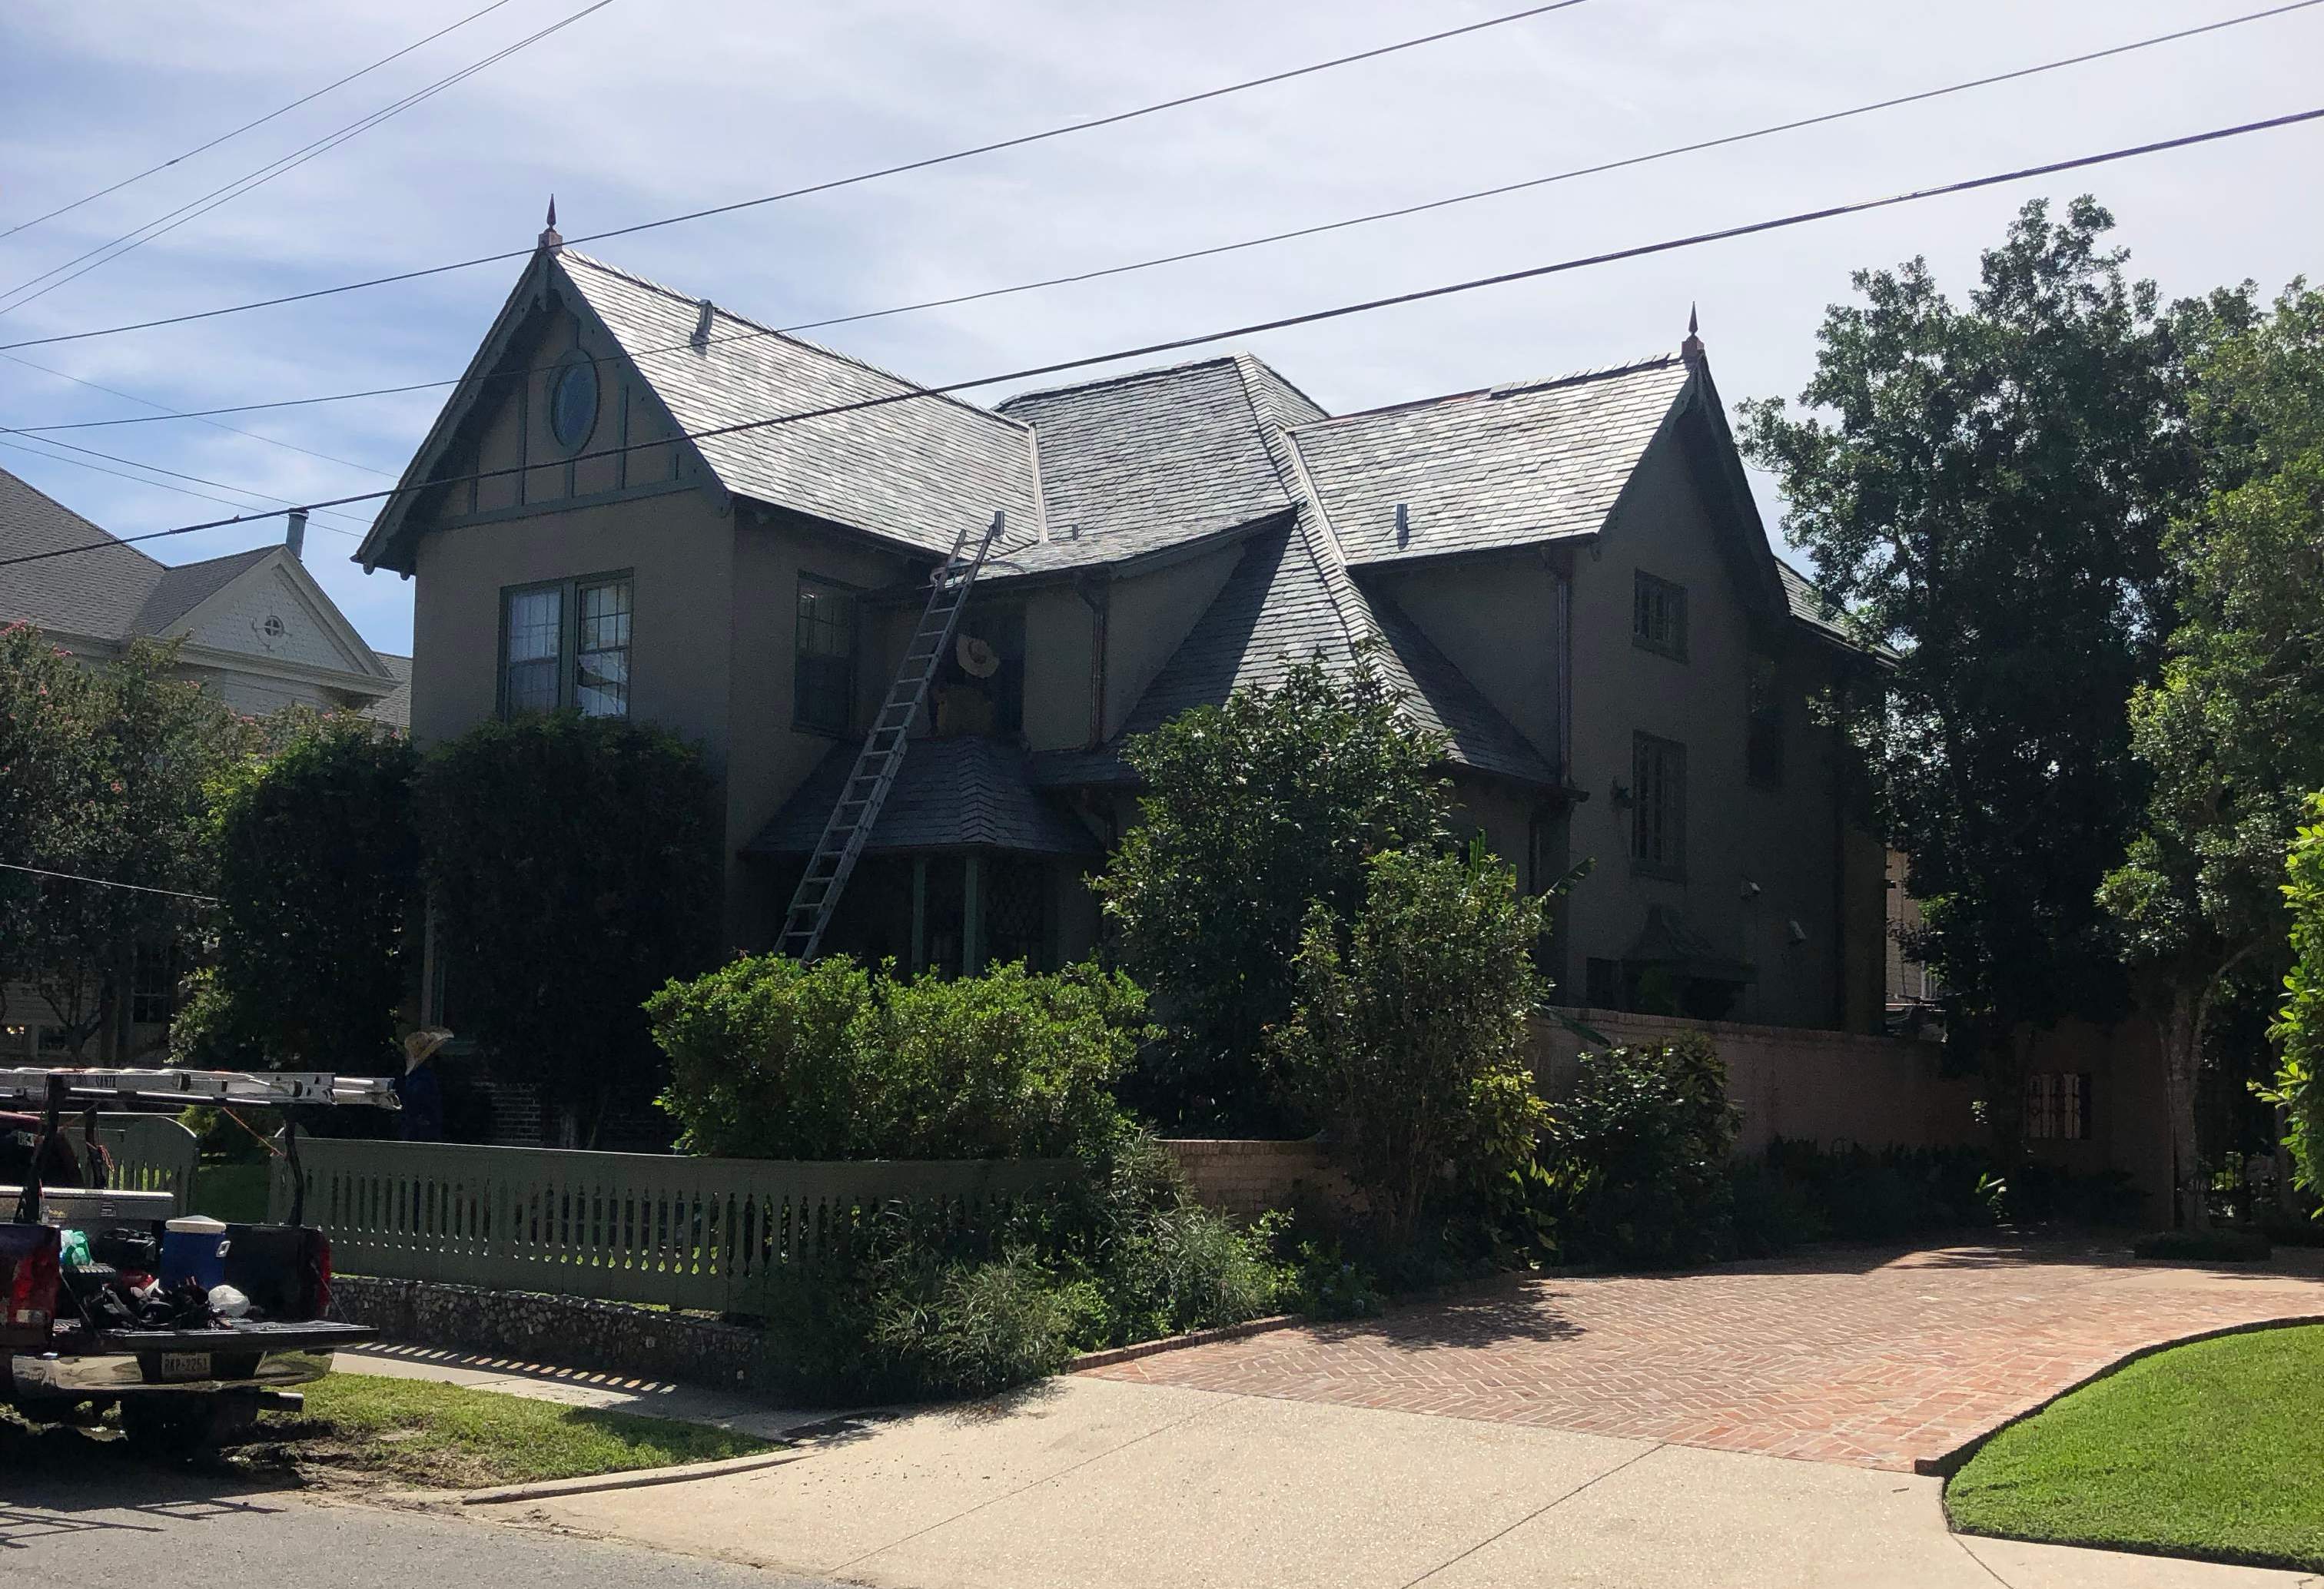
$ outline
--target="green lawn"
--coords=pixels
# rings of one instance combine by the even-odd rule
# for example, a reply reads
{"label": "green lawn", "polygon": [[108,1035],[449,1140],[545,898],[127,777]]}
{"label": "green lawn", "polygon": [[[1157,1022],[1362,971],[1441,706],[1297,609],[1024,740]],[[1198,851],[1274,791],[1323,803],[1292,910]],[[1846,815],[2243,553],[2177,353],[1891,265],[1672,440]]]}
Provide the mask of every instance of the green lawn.
{"label": "green lawn", "polygon": [[196,1171],[193,1211],[228,1223],[263,1223],[266,1217],[272,1162],[235,1162],[204,1161]]}
{"label": "green lawn", "polygon": [[1945,1500],[1952,1522],[1963,1531],[2052,1542],[2114,1547],[2315,1570],[2324,1567],[2324,1326],[2248,1332],[2160,1352],[2072,1394],[1989,1441],[1948,1485]]}
{"label": "green lawn", "polygon": [[300,1415],[264,1415],[264,1432],[299,1460],[407,1484],[449,1489],[529,1482],[703,1462],[750,1455],[772,1448],[768,1441],[720,1429],[632,1415],[576,1408],[421,1380],[337,1373],[305,1388],[307,1410]]}

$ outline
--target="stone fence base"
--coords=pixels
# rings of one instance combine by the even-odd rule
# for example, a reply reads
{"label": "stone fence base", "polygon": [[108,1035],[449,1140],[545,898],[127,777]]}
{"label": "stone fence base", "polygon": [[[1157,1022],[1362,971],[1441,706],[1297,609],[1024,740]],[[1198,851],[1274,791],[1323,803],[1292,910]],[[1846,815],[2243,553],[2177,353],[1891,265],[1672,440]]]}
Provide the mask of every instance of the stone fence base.
{"label": "stone fence base", "polygon": [[368,1326],[394,1341],[647,1379],[796,1396],[802,1388],[769,1355],[761,1330],[633,1305],[523,1292],[500,1291],[440,1282],[341,1275],[332,1281],[334,1312],[349,1323]]}
{"label": "stone fence base", "polygon": [[1201,1202],[1236,1217],[1251,1218],[1267,1210],[1318,1203],[1341,1208],[1351,1208],[1357,1195],[1342,1171],[1330,1162],[1321,1144],[1314,1140],[1285,1141],[1246,1139],[1164,1139],[1161,1144],[1176,1159]]}

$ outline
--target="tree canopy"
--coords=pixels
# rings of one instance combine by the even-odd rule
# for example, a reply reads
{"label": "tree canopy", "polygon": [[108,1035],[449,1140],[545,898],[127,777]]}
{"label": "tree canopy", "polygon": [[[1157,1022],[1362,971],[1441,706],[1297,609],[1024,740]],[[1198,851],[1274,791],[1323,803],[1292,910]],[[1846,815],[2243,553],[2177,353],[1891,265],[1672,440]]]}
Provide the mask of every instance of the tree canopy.
{"label": "tree canopy", "polygon": [[646,1109],[659,1086],[642,1002],[671,978],[694,975],[708,964],[719,914],[712,782],[698,749],[665,730],[620,720],[562,713],[484,723],[435,749],[421,763],[417,804],[427,848],[424,867],[445,972],[445,1024],[489,1048],[512,1076],[538,1082],[549,1103],[568,1111],[589,1140],[614,1112]]}
{"label": "tree canopy", "polygon": [[1947,299],[1923,261],[1852,278],[1861,302],[1831,307],[1820,330],[1818,364],[1795,418],[1778,399],[1743,405],[1745,452],[1779,475],[1787,498],[1786,535],[1814,556],[1821,582],[1863,636],[1897,653],[1885,701],[1851,725],[1868,752],[1887,835],[1911,859],[1910,885],[1930,923],[1924,952],[1950,989],[1957,1031],[1999,1061],[1996,1116],[2006,1133],[2019,1105],[2006,1052],[2012,1033],[2079,1013],[2107,1018],[2121,1010],[2126,985],[2096,891],[2140,813],[2146,777],[2134,757],[2124,701],[2156,675],[2170,620],[2171,572],[2162,541],[2198,485],[2186,426],[2181,338],[2150,284],[2125,279],[2126,253],[2102,246],[2113,218],[2087,197],[2053,218],[2045,201],[2026,204],[2001,244],[1983,254],[1979,282],[1964,307]]}
{"label": "tree canopy", "polygon": [[1240,1131],[1279,1129],[1286,1105],[1268,1079],[1263,1060],[1268,1032],[1290,1016],[1296,978],[1294,961],[1311,907],[1320,905],[1342,920],[1353,918],[1365,896],[1368,857],[1443,836],[1450,801],[1435,770],[1443,747],[1402,715],[1396,694],[1367,660],[1343,676],[1313,662],[1293,668],[1276,687],[1237,690],[1223,704],[1197,706],[1130,744],[1125,755],[1145,781],[1140,823],[1126,834],[1098,888],[1124,965],[1152,994],[1167,1035],[1148,1056],[1139,1101],[1170,1125]]}

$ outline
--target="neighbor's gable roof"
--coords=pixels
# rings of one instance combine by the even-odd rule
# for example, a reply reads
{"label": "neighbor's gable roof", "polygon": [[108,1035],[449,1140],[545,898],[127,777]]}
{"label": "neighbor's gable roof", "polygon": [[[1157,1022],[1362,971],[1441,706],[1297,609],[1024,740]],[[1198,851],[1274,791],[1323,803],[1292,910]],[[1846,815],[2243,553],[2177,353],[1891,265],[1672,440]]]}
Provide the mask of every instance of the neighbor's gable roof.
{"label": "neighbor's gable roof", "polygon": [[240,575],[272,555],[277,548],[271,545],[203,561],[164,568],[134,618],[128,634],[157,637]]}
{"label": "neighbor's gable roof", "polygon": [[1675,412],[1693,372],[1674,355],[1547,381],[1516,383],[1296,426],[1291,436],[1351,565],[1515,547],[1600,531],[1648,448]]}
{"label": "neighbor's gable roof", "polygon": [[117,640],[136,633],[137,616],[168,571],[165,566],[5,470],[0,470],[0,556],[18,556],[113,542],[108,550],[47,558],[0,570],[0,623],[25,622],[60,633]]}

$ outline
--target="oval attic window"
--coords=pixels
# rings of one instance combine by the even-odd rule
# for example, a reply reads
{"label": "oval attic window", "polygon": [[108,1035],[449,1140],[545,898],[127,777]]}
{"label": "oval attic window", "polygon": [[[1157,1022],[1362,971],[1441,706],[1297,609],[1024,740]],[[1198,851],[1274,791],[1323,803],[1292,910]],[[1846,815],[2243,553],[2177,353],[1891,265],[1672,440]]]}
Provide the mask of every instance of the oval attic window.
{"label": "oval attic window", "polygon": [[550,417],[552,433],[558,445],[576,450],[586,442],[594,427],[598,404],[597,379],[594,363],[579,352],[569,354],[555,375],[551,390]]}

